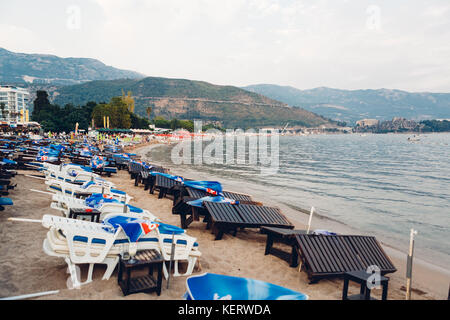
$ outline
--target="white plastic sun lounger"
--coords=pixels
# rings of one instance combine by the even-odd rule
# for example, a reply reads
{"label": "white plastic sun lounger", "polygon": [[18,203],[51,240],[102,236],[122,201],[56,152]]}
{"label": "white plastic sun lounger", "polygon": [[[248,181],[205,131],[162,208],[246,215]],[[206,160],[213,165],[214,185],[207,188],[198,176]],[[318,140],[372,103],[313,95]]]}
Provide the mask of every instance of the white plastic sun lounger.
{"label": "white plastic sun lounger", "polygon": [[92,172],[86,171],[80,166],[74,164],[54,165],[46,163],[48,165],[43,167],[44,171],[43,172],[47,180],[48,179],[53,179],[61,181],[76,183],[81,183],[94,180],[97,182],[101,182],[114,188],[114,184],[102,178],[97,174]]}
{"label": "white plastic sun lounger", "polygon": [[[115,202],[106,202],[101,204],[101,206],[94,208],[100,212],[100,218],[101,222],[104,219],[105,215],[113,213],[117,214],[126,213],[133,213],[135,218],[136,217],[147,219],[154,221],[160,221],[154,214],[147,210],[134,207],[128,204],[121,203]],[[54,194],[52,197],[52,202],[50,205],[51,208],[62,212],[65,217],[69,217],[71,209],[79,208],[84,209],[94,209],[91,207],[86,205],[85,199],[81,199],[75,198],[71,196],[67,196],[62,194]],[[141,209],[136,211],[135,209]]]}
{"label": "white plastic sun lounger", "polygon": [[[137,250],[155,249],[161,253],[165,260],[171,249],[172,235],[162,234],[156,229],[139,239],[137,243],[129,243],[123,229],[119,228],[114,232],[105,230],[107,225],[47,215],[43,215],[42,226],[50,229],[43,244],[44,252],[51,256],[62,257],[68,265],[74,287],[91,282],[94,263],[106,264],[107,268],[102,279],[106,280],[110,278],[119,260],[120,253],[126,251],[131,244],[137,246]],[[188,261],[186,276],[192,274],[196,261],[201,255],[194,238],[183,234],[175,236],[175,262],[174,276],[181,276],[178,272],[178,261]],[[87,280],[81,284],[77,274],[76,264],[89,264]],[[167,269],[164,263],[163,269],[164,277],[168,277]]]}
{"label": "white plastic sun lounger", "polygon": [[54,193],[68,196],[73,197],[77,197],[80,195],[86,196],[86,194],[100,193],[105,194],[114,198],[120,201],[125,201],[125,203],[129,203],[129,201],[133,198],[127,194],[123,191],[112,188],[110,185],[106,185],[102,183],[91,181],[86,182],[82,185],[74,184],[69,182],[65,182],[60,180],[52,179],[45,181],[48,190]]}

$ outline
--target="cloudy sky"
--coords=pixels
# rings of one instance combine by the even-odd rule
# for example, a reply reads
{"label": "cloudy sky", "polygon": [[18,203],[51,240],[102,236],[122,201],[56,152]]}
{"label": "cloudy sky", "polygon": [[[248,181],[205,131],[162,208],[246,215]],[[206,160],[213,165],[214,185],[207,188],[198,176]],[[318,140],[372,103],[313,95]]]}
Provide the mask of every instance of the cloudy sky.
{"label": "cloudy sky", "polygon": [[416,0],[313,0],[309,1],[279,0],[72,0],[47,1],[0,0],[0,47],[16,52],[53,54],[63,57],[88,57],[98,59],[108,65],[137,71],[147,75],[208,81],[215,84],[245,85],[263,83],[288,85],[303,89],[325,86],[346,89],[385,88],[418,91],[450,92],[450,0]]}

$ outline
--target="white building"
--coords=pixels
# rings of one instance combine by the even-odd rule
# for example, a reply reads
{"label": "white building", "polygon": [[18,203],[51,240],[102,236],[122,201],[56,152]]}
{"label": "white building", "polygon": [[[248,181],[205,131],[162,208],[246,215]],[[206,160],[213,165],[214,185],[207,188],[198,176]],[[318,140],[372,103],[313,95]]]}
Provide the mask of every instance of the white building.
{"label": "white building", "polygon": [[29,97],[29,92],[25,89],[13,86],[0,86],[0,121],[6,121],[12,123],[16,123],[20,122],[27,121]]}

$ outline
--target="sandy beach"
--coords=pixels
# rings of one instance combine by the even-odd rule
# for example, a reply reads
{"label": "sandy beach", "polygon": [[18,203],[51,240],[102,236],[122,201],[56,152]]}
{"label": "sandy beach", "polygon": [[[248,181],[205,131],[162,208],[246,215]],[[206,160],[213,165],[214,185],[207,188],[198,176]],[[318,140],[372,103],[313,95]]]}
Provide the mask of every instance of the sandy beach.
{"label": "sandy beach", "polygon": [[[0,267],[3,271],[0,275],[0,298],[52,290],[60,290],[59,294],[41,297],[35,299],[87,299],[91,300],[114,299],[152,299],[181,299],[186,290],[185,277],[171,278],[169,289],[165,289],[167,282],[163,279],[163,289],[161,295],[140,293],[124,297],[117,283],[117,269],[109,280],[100,280],[105,269],[102,265],[95,265],[93,282],[84,286],[80,289],[68,289],[66,283],[69,277],[66,264],[62,258],[49,257],[43,251],[41,246],[48,230],[38,223],[12,222],[7,219],[13,217],[39,219],[45,214],[61,214],[50,208],[51,196],[30,191],[30,189],[45,190],[44,181],[26,176],[31,171],[20,171],[14,179],[18,186],[9,193],[14,205],[0,213]],[[336,300],[341,299],[342,289],[342,279],[322,280],[316,284],[309,284],[306,273],[289,267],[288,263],[272,255],[264,255],[266,236],[256,230],[248,229],[238,232],[236,237],[226,233],[221,241],[215,241],[214,237],[202,222],[193,222],[187,230],[187,234],[196,238],[202,255],[194,273],[210,272],[263,280],[307,294],[311,299]],[[171,214],[172,200],[167,198],[158,199],[156,194],[151,196],[142,185],[136,188],[127,171],[120,171],[108,179],[116,184],[117,188],[125,191],[133,197],[131,204],[147,209],[167,223],[180,226],[179,216]],[[415,260],[412,299],[447,299],[449,278],[445,271]],[[394,248],[383,246],[399,271],[389,275],[389,299],[405,299],[405,254],[399,253]],[[132,150],[141,154],[148,151],[148,144]],[[291,220],[297,229],[305,228],[303,223]],[[373,295],[379,297],[382,290],[374,290]],[[83,269],[83,281],[87,271],[86,265]],[[355,287],[350,288],[355,292],[359,289]],[[256,201],[265,201],[256,197]]]}

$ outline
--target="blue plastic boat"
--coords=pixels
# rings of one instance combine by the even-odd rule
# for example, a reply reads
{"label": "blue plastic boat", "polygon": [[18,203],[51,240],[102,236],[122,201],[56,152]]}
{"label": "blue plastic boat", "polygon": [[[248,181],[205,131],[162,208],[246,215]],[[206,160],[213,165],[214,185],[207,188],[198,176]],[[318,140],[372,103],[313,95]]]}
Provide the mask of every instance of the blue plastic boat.
{"label": "blue plastic boat", "polygon": [[189,277],[186,281],[187,291],[183,297],[187,300],[307,300],[308,296],[302,293],[294,291],[290,289],[259,280],[209,273]]}

